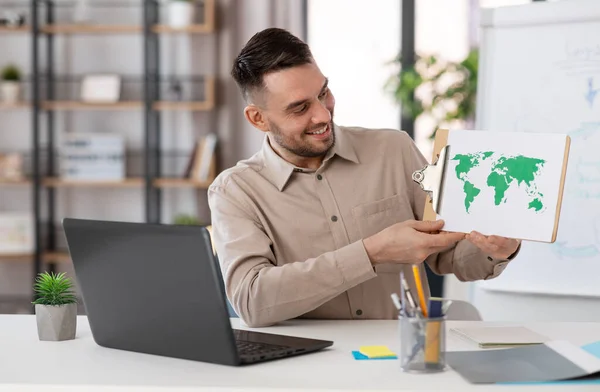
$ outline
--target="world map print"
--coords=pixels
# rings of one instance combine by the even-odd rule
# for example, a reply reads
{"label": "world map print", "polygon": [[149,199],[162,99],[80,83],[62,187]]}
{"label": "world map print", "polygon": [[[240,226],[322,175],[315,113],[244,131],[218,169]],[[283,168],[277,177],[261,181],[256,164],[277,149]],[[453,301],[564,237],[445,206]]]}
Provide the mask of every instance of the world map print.
{"label": "world map print", "polygon": [[462,182],[463,186],[465,211],[469,213],[473,204],[480,196],[484,187],[489,187],[493,189],[493,200],[484,200],[485,203],[490,202],[494,206],[499,206],[507,201],[507,191],[513,187],[517,187],[526,193],[528,202],[527,209],[532,209],[538,213],[545,209],[544,196],[538,189],[536,181],[542,172],[545,160],[521,155],[510,156],[489,151],[455,155],[450,159],[457,162],[455,168],[456,177]]}

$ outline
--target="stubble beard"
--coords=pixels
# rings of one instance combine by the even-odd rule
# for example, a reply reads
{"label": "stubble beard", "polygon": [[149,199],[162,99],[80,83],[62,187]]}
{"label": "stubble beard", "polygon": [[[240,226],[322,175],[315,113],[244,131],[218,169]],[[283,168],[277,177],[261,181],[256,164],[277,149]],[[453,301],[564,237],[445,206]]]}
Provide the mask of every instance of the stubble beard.
{"label": "stubble beard", "polygon": [[[327,147],[323,150],[321,149],[317,150],[307,141],[299,145],[296,141],[288,139],[285,137],[278,126],[272,123],[270,131],[276,143],[289,152],[303,158],[314,158],[324,156],[335,144],[335,134],[333,131],[333,118],[329,124],[331,132]],[[321,125],[311,130],[315,130],[323,127],[326,125]],[[311,131],[310,129],[305,131]]]}

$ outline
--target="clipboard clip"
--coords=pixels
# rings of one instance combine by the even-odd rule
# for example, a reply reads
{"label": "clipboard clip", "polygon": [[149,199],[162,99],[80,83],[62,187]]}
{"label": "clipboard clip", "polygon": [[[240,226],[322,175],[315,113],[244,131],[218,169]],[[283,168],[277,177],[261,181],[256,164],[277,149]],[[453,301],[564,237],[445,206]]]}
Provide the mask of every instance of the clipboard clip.
{"label": "clipboard clip", "polygon": [[420,186],[429,196],[431,200],[433,209],[436,214],[440,214],[440,204],[443,190],[443,186],[447,159],[447,152],[450,146],[446,145],[441,150],[438,156],[438,160],[433,164],[425,166],[424,168],[413,172],[412,177],[413,181],[420,185]]}

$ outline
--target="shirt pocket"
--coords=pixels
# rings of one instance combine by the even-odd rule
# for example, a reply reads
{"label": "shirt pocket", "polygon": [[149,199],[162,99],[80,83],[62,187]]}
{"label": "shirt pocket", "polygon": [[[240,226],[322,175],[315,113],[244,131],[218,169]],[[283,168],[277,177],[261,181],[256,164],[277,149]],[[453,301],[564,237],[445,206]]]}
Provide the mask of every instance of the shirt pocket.
{"label": "shirt pocket", "polygon": [[396,194],[395,195],[371,202],[358,205],[352,208],[352,214],[356,225],[362,238],[367,238],[392,225],[407,220],[414,219],[414,214],[410,204],[404,195]]}

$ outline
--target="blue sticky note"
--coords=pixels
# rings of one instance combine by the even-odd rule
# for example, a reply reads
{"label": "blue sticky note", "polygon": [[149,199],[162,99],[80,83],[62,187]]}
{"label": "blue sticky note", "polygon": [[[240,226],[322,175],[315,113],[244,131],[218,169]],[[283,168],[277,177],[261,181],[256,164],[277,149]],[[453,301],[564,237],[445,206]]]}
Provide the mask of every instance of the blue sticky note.
{"label": "blue sticky note", "polygon": [[600,358],[600,341],[592,343],[582,346],[582,349],[599,358]]}
{"label": "blue sticky note", "polygon": [[359,360],[382,360],[397,359],[397,356],[381,357],[370,358],[367,356],[363,354],[358,351],[352,351],[352,356],[353,354],[354,359]]}

